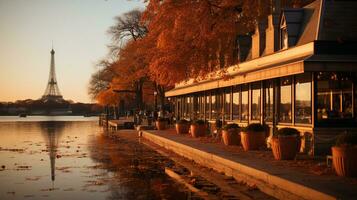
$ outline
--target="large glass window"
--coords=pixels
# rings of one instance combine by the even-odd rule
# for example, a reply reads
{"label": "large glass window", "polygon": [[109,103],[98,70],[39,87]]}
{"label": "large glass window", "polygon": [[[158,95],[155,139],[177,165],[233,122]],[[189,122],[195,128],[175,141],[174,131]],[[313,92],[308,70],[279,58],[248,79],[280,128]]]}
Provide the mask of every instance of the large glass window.
{"label": "large glass window", "polygon": [[211,92],[211,115],[210,119],[216,119],[217,115],[217,109],[216,104],[217,106],[216,101],[216,92]]}
{"label": "large glass window", "polygon": [[186,117],[186,98],[184,95],[181,99],[182,105],[182,117]]}
{"label": "large glass window", "polygon": [[244,85],[242,86],[241,99],[241,120],[246,121],[248,120],[249,116],[249,106],[248,102],[249,98],[248,93],[249,90],[248,85]]}
{"label": "large glass window", "polygon": [[190,114],[190,118],[194,118],[196,113],[195,109],[195,105],[194,98],[196,96],[191,95],[193,96],[190,96],[190,108],[189,112]]}
{"label": "large glass window", "polygon": [[185,109],[184,111],[184,106],[185,102],[184,101],[184,97],[180,97],[180,105],[181,103],[180,112],[180,116],[182,119],[185,115],[184,114]]}
{"label": "large glass window", "polygon": [[191,102],[192,98],[189,96],[187,97],[186,98],[186,117],[191,118],[191,112],[192,104],[192,100]]}
{"label": "large glass window", "polygon": [[274,90],[273,81],[271,80],[265,82],[264,95],[265,95],[264,102],[264,120],[268,122],[272,122],[273,121],[274,109]]}
{"label": "large glass window", "polygon": [[231,88],[226,88],[225,90],[224,107],[224,119],[226,120],[230,120],[231,118]]}
{"label": "large glass window", "polygon": [[321,121],[321,120],[334,119],[349,119],[353,117],[353,108],[352,87],[353,89],[352,74],[350,73],[324,72],[319,72],[317,75],[317,99],[318,103],[317,107],[317,119]]}
{"label": "large glass window", "polygon": [[177,97],[179,98],[176,98],[176,102],[177,100],[176,105],[176,117],[181,118],[181,97]]}
{"label": "large glass window", "polygon": [[199,111],[200,109],[199,113],[199,117],[200,119],[204,119],[204,115],[205,109],[204,107],[205,99],[204,93],[201,93],[199,97]]}
{"label": "large glass window", "polygon": [[224,90],[218,90],[216,93],[216,109],[217,113],[216,118],[213,119],[220,119],[224,116],[222,116],[223,112],[224,101],[223,100]]}
{"label": "large glass window", "polygon": [[240,119],[240,86],[235,86],[233,89],[233,93],[232,104],[233,102],[232,108],[233,120]]}
{"label": "large glass window", "polygon": [[260,120],[261,110],[261,96],[260,83],[254,83],[253,85],[252,83],[251,96],[251,119],[254,120]]}
{"label": "large glass window", "polygon": [[201,102],[200,104],[201,100],[201,93],[197,93],[199,94],[195,95],[197,99],[197,110],[196,115],[197,119],[199,119],[201,115]]}
{"label": "large glass window", "polygon": [[199,114],[199,103],[198,105],[199,98],[198,94],[194,94],[194,96],[192,98],[193,102],[192,103],[193,110],[192,111],[192,117],[193,119],[197,119]]}
{"label": "large glass window", "polygon": [[287,77],[285,78],[281,78],[280,81],[280,97],[279,116],[279,121],[282,122],[286,123],[290,123],[292,119],[292,84],[291,86],[292,82],[291,77]]}
{"label": "large glass window", "polygon": [[205,118],[208,119],[210,118],[210,112],[211,114],[210,107],[210,98],[211,100],[210,96],[211,98],[210,92],[205,92]]}
{"label": "large glass window", "polygon": [[312,111],[311,104],[311,73],[304,73],[306,74],[296,75],[295,78],[295,123],[306,123],[311,124],[312,114],[311,116]]}

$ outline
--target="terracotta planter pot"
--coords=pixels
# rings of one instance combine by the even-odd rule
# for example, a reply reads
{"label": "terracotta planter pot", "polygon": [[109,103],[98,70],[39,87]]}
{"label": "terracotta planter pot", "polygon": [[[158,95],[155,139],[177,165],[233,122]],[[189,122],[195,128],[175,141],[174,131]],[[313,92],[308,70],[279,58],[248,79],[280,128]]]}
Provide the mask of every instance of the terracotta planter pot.
{"label": "terracotta planter pot", "polygon": [[166,128],[167,122],[165,121],[156,121],[155,123],[157,130],[165,130]]}
{"label": "terracotta planter pot", "polygon": [[333,166],[338,176],[357,177],[357,147],[339,147],[336,146],[332,147],[332,152]]}
{"label": "terracotta planter pot", "polygon": [[190,126],[189,123],[185,124],[183,123],[179,124],[177,122],[175,126],[177,134],[187,134],[189,131]]}
{"label": "terracotta planter pot", "polygon": [[298,145],[300,144],[297,136],[285,136],[281,137],[273,137],[272,140],[272,151],[275,159],[278,160],[290,160],[294,159],[297,153]]}
{"label": "terracotta planter pot", "polygon": [[225,145],[239,145],[240,141],[239,129],[230,129],[226,130],[223,130],[222,133],[222,138]]}
{"label": "terracotta planter pot", "polygon": [[207,126],[205,125],[192,124],[190,127],[191,132],[191,136],[197,138],[195,137],[200,137],[206,135],[206,132]]}
{"label": "terracotta planter pot", "polygon": [[246,151],[253,150],[257,150],[262,147],[265,146],[265,132],[241,132],[241,142],[244,150]]}

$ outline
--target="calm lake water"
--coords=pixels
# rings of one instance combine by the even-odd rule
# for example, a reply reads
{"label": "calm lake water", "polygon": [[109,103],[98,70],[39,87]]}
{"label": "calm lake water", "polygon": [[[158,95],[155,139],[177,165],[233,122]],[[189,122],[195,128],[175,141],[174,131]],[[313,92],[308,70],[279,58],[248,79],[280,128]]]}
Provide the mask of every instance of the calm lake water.
{"label": "calm lake water", "polygon": [[115,141],[106,136],[98,125],[96,117],[60,117],[30,116],[26,118],[10,117],[0,117],[0,199],[134,199],[187,199],[189,193],[180,189],[178,185],[165,175],[163,170],[164,160],[160,155],[135,141]]}

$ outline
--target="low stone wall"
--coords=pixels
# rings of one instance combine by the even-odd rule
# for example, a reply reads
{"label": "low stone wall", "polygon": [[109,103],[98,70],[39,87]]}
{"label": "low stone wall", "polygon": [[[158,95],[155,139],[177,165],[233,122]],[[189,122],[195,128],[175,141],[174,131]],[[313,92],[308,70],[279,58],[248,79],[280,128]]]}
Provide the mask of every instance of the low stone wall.
{"label": "low stone wall", "polygon": [[322,199],[326,200],[333,199],[337,199],[334,197],[329,195],[305,186],[279,177],[233,161],[213,154],[208,152],[203,151],[191,147],[159,136],[144,130],[142,133],[142,137],[156,144],[194,161],[197,163],[220,172],[224,173],[228,176],[231,176],[238,180],[241,180],[250,184],[254,184],[262,191],[279,199],[294,199],[298,200],[305,199]]}

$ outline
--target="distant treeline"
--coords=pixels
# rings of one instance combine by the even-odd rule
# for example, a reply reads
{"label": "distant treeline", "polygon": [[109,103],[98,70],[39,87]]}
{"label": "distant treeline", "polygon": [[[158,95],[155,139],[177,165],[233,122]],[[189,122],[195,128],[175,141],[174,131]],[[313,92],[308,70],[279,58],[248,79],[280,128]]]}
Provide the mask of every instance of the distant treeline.
{"label": "distant treeline", "polygon": [[19,100],[15,102],[0,102],[0,115],[18,115],[22,113],[33,115],[44,115],[54,113],[64,113],[72,115],[96,115],[102,112],[103,108],[98,104],[86,103],[75,103],[71,100],[67,101],[66,100],[56,101],[47,100],[45,101],[41,99],[37,100],[28,99],[26,100]]}

